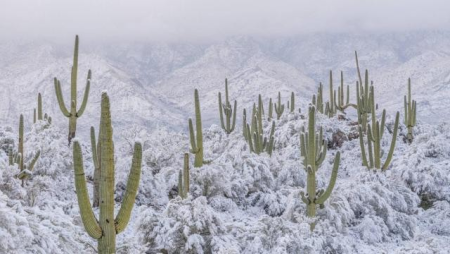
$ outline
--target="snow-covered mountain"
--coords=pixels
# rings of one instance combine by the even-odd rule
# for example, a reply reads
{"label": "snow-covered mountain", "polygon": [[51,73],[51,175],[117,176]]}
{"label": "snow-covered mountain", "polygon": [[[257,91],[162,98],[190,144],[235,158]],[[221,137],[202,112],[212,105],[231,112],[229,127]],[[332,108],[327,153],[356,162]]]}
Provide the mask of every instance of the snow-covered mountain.
{"label": "snow-covered mountain", "polygon": [[[371,78],[375,83],[378,100],[390,111],[401,110],[408,76],[412,78],[413,92],[417,97],[421,119],[430,122],[438,122],[442,120],[439,114],[450,115],[450,108],[445,98],[450,95],[449,87],[450,73],[450,32],[417,32],[410,33],[354,35],[350,34],[312,35],[288,38],[268,39],[245,37],[234,37],[222,42],[207,44],[152,44],[84,45],[81,36],[79,83],[78,87],[80,101],[84,88],[84,79],[89,67],[93,72],[92,87],[85,117],[80,118],[80,124],[91,124],[98,121],[100,91],[108,90],[114,103],[112,108],[121,115],[115,121],[127,124],[133,123],[150,127],[162,125],[179,130],[185,128],[185,120],[193,114],[193,88],[199,88],[206,124],[217,123],[217,92],[222,91],[225,77],[229,79],[231,100],[237,99],[240,106],[249,107],[260,92],[267,101],[270,97],[275,98],[279,90],[285,102],[292,90],[301,98],[300,102],[306,104],[321,81],[328,90],[328,70],[334,70],[335,84],[339,84],[338,73],[344,71],[345,82],[351,85],[352,95],[356,79],[354,49],[359,51],[361,67],[369,69]],[[0,123],[6,123],[17,118],[21,111],[31,118],[32,110],[36,105],[36,93],[41,92],[44,98],[45,109],[59,122],[65,122],[56,105],[52,77],[62,78],[63,93],[68,95],[72,47],[44,43],[38,44],[2,43],[0,47],[0,84],[1,88]]]}
{"label": "snow-covered mountain", "polygon": [[[447,246],[450,239],[450,125],[446,116],[450,114],[450,32],[416,32],[410,33],[354,35],[350,34],[324,34],[272,39],[241,36],[210,44],[134,44],[84,45],[81,36],[78,99],[82,100],[88,68],[93,72],[90,95],[85,114],[78,120],[77,135],[81,144],[89,191],[92,196],[93,163],[89,138],[89,126],[98,128],[101,92],[107,89],[111,102],[115,149],[115,197],[117,211],[123,197],[131,161],[133,144],[136,138],[143,143],[143,163],[138,195],[129,225],[117,239],[117,253],[408,253],[449,253]],[[74,184],[72,148],[67,146],[67,120],[59,110],[53,88],[53,76],[60,78],[66,103],[69,96],[69,79],[73,46],[44,43],[9,43],[0,43],[0,181],[0,253],[95,253],[95,241],[85,232],[80,216]],[[411,145],[404,141],[406,126],[401,122],[391,165],[386,172],[377,172],[361,166],[361,151],[352,108],[346,116],[329,118],[317,113],[317,126],[324,126],[324,138],[329,141],[328,153],[317,175],[317,187],[325,187],[330,177],[333,159],[339,150],[342,156],[335,187],[323,210],[318,208],[316,229],[311,233],[305,207],[299,193],[306,188],[306,172],[300,156],[299,132],[307,122],[307,106],[320,81],[325,85],[324,98],[328,99],[328,71],[334,70],[335,87],[339,83],[338,71],[344,71],[345,83],[351,85],[352,93],[356,79],[354,49],[359,51],[360,66],[368,69],[376,87],[376,96],[379,106],[388,110],[381,150],[387,151],[391,142],[394,111],[403,112],[403,96],[406,92],[407,78],[412,77],[413,97],[418,103],[418,123],[414,130],[415,140]],[[243,137],[240,122],[243,107],[249,108],[260,93],[267,104],[269,98],[274,98],[280,90],[285,104],[292,90],[297,94],[296,105],[303,112],[285,113],[276,123],[274,153],[253,154]],[[189,151],[189,138],[186,132],[188,118],[194,116],[193,99],[194,88],[199,88],[203,122],[205,159],[209,161],[202,168],[190,168],[190,192],[187,199],[178,198],[177,184],[179,173],[183,166],[183,154]],[[14,165],[10,167],[6,151],[10,143],[16,145],[19,113],[25,114],[25,142],[26,160],[39,148],[41,156],[27,184],[23,187],[15,176],[20,170]],[[225,77],[229,82],[231,100],[238,99],[238,123],[235,131],[228,136],[219,128],[217,93],[223,91]],[[43,94],[44,110],[53,117],[53,125],[42,121],[32,124],[32,113],[37,104],[37,92]],[[264,130],[269,133],[270,123],[264,119]]]}

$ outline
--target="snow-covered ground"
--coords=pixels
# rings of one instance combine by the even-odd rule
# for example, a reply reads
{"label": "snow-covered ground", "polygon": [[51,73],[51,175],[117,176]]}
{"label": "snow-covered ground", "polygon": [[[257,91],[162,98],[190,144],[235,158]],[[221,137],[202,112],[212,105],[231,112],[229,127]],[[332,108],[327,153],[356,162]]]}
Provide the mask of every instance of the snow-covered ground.
{"label": "snow-covered ground", "polygon": [[[141,183],[131,221],[124,233],[118,236],[118,253],[154,253],[165,250],[173,253],[447,253],[450,240],[450,124],[429,125],[420,121],[416,129],[416,138],[412,146],[403,142],[404,125],[398,138],[392,165],[386,172],[368,171],[361,163],[358,139],[344,140],[356,132],[351,120],[339,120],[318,114],[318,124],[324,127],[326,138],[332,143],[334,133],[344,132],[342,147],[332,145],[325,161],[318,173],[318,187],[327,185],[331,170],[331,164],[337,151],[341,151],[342,157],[336,186],[324,209],[319,210],[317,227],[311,234],[299,192],[305,188],[306,174],[300,158],[299,133],[306,120],[300,113],[285,114],[278,122],[275,134],[276,147],[272,156],[251,154],[239,128],[228,137],[216,124],[205,130],[205,158],[213,161],[201,168],[191,168],[191,191],[188,199],[182,200],[177,196],[178,171],[182,169],[182,156],[188,149],[188,139],[186,135],[161,129],[151,133],[135,128],[124,134],[127,140],[117,141],[120,145],[116,147],[116,198],[119,207],[131,161],[131,142],[136,138],[144,141],[144,154]],[[24,188],[14,176],[18,172],[18,168],[8,166],[6,153],[1,149],[0,208],[0,253],[94,253],[95,243],[84,230],[79,214],[74,187],[71,148],[67,147],[65,131],[54,126],[46,127],[44,123],[36,123],[26,135],[25,148],[30,153],[41,148],[42,154],[31,179]],[[89,142],[85,139],[82,146],[87,176],[90,180],[93,172]],[[2,145],[17,139],[15,129],[5,127],[0,131]],[[383,140],[383,149],[387,150],[392,135],[387,130]],[[387,127],[391,126],[393,118],[388,116]],[[88,180],[90,191],[92,182]]]}
{"label": "snow-covered ground", "polygon": [[[82,147],[88,186],[91,196],[93,168],[89,135],[90,125],[98,127],[100,91],[107,89],[111,98],[116,160],[116,213],[120,206],[131,164],[133,141],[138,139],[143,141],[143,165],[140,187],[129,225],[117,240],[117,253],[449,253],[450,233],[450,124],[448,117],[450,58],[446,43],[450,44],[450,34],[407,35],[402,39],[386,36],[373,43],[370,37],[334,37],[341,43],[331,43],[319,36],[300,42],[295,38],[266,42],[243,37],[208,46],[153,46],[149,49],[119,47],[115,55],[94,48],[90,54],[80,55],[79,92],[84,92],[84,76],[89,68],[93,69],[93,84],[86,112],[79,120],[77,130]],[[0,44],[4,56],[0,63],[0,123],[0,253],[95,253],[96,243],[85,231],[81,221],[75,190],[71,147],[67,146],[67,119],[62,116],[56,104],[51,78],[58,75],[63,81],[63,94],[68,95],[69,55],[59,57],[50,46],[34,45],[21,48],[10,44]],[[361,56],[361,65],[374,70],[371,77],[375,82],[379,106],[388,110],[382,150],[389,150],[395,110],[403,114],[403,96],[406,92],[406,77],[413,76],[413,97],[418,101],[419,113],[414,142],[410,144],[403,142],[406,130],[402,120],[392,163],[386,172],[370,171],[362,166],[354,110],[350,108],[345,120],[318,115],[318,122],[330,144],[327,156],[317,175],[318,186],[322,188],[328,184],[333,160],[337,151],[341,151],[341,161],[335,188],[324,209],[318,209],[316,228],[311,234],[304,204],[299,193],[306,188],[306,173],[300,157],[299,130],[306,122],[307,105],[318,81],[327,81],[327,69],[343,69],[350,85],[355,79],[352,49],[366,50]],[[242,109],[251,105],[261,90],[266,108],[269,96],[274,99],[278,90],[282,90],[285,104],[290,91],[296,91],[298,112],[288,114],[286,109],[281,119],[276,121],[275,150],[272,156],[251,154],[242,134]],[[188,151],[187,118],[193,116],[193,87],[199,87],[202,112],[204,116],[204,157],[212,163],[194,169],[191,156],[191,181],[189,198],[182,200],[177,195],[178,172],[183,168],[183,154]],[[8,165],[7,151],[9,144],[18,145],[18,113],[25,112],[25,148],[27,160],[39,149],[41,156],[25,188],[15,176],[18,172],[17,167]],[[238,121],[235,132],[227,136],[218,125],[217,91],[223,90],[223,79],[227,75],[230,79],[230,99],[238,99]],[[38,91],[43,92],[44,108],[54,119],[50,126],[43,122],[32,124],[31,117]],[[384,41],[393,47],[375,45]],[[269,122],[263,121],[267,133],[270,127]],[[397,45],[411,45],[399,50]]]}

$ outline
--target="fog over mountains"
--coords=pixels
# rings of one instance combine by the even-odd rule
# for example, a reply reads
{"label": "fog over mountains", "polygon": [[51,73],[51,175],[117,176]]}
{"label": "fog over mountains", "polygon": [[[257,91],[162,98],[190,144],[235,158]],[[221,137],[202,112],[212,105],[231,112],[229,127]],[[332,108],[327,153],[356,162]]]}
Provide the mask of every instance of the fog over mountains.
{"label": "fog over mountains", "polygon": [[[370,79],[374,81],[379,103],[391,113],[403,110],[403,101],[408,77],[412,77],[413,93],[419,105],[418,120],[436,123],[445,120],[445,116],[450,114],[450,32],[399,32],[376,34],[319,34],[290,37],[270,38],[239,36],[215,43],[147,43],[114,43],[85,45],[81,33],[78,87],[80,100],[84,91],[87,69],[92,69],[93,74],[90,96],[86,110],[86,116],[79,119],[81,125],[97,125],[99,117],[100,93],[107,90],[113,102],[112,106],[113,118],[119,128],[127,128],[133,124],[148,126],[150,130],[158,126],[165,126],[170,129],[179,130],[187,129],[187,118],[193,115],[193,89],[199,89],[205,127],[212,123],[218,124],[217,92],[223,90],[224,78],[229,79],[231,99],[238,99],[239,112],[243,105],[249,109],[258,93],[262,94],[267,104],[270,97],[274,98],[280,90],[285,101],[293,90],[300,98],[300,105],[306,105],[321,81],[328,90],[328,71],[333,70],[335,87],[339,84],[339,71],[344,71],[345,84],[350,84],[353,97],[356,78],[354,50],[358,50],[361,67],[370,71]],[[16,122],[20,113],[24,113],[28,122],[32,121],[33,108],[37,105],[37,93],[42,92],[45,111],[54,118],[56,124],[67,124],[57,106],[53,83],[54,76],[62,80],[63,95],[69,94],[69,81],[73,50],[73,38],[67,38],[68,44],[4,42],[0,44],[0,99],[0,124]],[[238,113],[239,122],[243,113]],[[328,101],[328,91],[325,97]]]}

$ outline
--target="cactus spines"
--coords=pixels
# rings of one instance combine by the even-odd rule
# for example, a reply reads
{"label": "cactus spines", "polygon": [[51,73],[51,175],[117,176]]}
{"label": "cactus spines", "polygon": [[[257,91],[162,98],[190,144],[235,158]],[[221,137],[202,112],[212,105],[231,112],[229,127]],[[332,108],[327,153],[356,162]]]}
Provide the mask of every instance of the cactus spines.
{"label": "cactus spines", "polygon": [[360,126],[358,127],[363,166],[370,168],[368,169],[374,168],[383,170],[383,171],[387,169],[392,159],[395,147],[398,129],[399,119],[399,112],[397,112],[394,125],[392,139],[389,151],[385,161],[382,165],[381,161],[383,154],[381,147],[381,142],[384,131],[385,111],[384,109],[382,118],[381,123],[377,120],[372,120],[372,126],[368,123],[367,138],[367,147],[369,159],[367,159],[366,151],[363,136],[362,127]]}
{"label": "cactus spines", "polygon": [[116,243],[116,235],[123,231],[128,223],[135,200],[138,189],[140,179],[142,158],[142,147],[141,143],[136,142],[134,146],[134,151],[130,173],[127,184],[126,192],[123,199],[121,207],[115,219],[114,216],[114,188],[115,184],[114,173],[114,146],[112,138],[113,130],[111,124],[111,119],[109,98],[107,94],[103,92],[102,96],[101,107],[100,140],[102,145],[101,148],[100,162],[102,170],[100,184],[100,211],[99,220],[96,219],[91,206],[86,185],[82,153],[80,145],[78,141],[74,142],[73,150],[75,181],[78,202],[82,220],[87,233],[93,238],[98,240],[98,253],[115,253]]}
{"label": "cactus spines", "polygon": [[190,154],[186,153],[184,155],[184,166],[182,172],[180,169],[179,173],[178,186],[178,190],[179,196],[183,199],[187,198],[189,191],[190,184],[189,165],[189,155]]}
{"label": "cactus spines", "polygon": [[194,94],[195,107],[196,129],[196,133],[198,134],[195,134],[193,126],[192,120],[190,117],[189,122],[189,128],[191,148],[190,151],[191,153],[195,154],[194,165],[194,167],[202,167],[204,162],[203,157],[203,138],[202,129],[201,114],[199,98],[198,91],[196,88]]}
{"label": "cactus spines", "polygon": [[275,111],[277,115],[277,120],[279,120],[284,111],[284,106],[285,105],[281,104],[281,95],[279,91],[278,93],[278,105],[276,102],[274,106],[275,106]]}
{"label": "cactus spines", "polygon": [[90,87],[91,74],[91,70],[88,71],[85,93],[83,99],[81,106],[77,112],[77,85],[78,63],[78,57],[79,39],[77,34],[75,41],[73,62],[71,74],[71,98],[69,102],[70,106],[70,112],[66,107],[62,94],[60,81],[55,77],[54,80],[55,91],[60,109],[62,111],[63,115],[69,118],[69,130],[68,141],[70,146],[71,141],[75,136],[77,118],[81,117],[85,110],[88,99]]}
{"label": "cactus spines", "polygon": [[404,122],[407,127],[408,130],[407,137],[408,142],[411,143],[413,140],[413,128],[416,124],[416,111],[417,105],[415,100],[412,100],[411,91],[411,80],[409,77],[408,82],[408,93],[407,97],[405,94],[404,99]]}
{"label": "cactus spines", "polygon": [[[229,101],[228,92],[228,83],[226,78],[225,81],[225,102],[223,105],[222,102],[221,94],[219,91],[218,96],[219,108],[220,118],[222,129],[224,129],[227,134],[229,134],[233,131],[235,127],[236,119],[237,101],[235,100],[234,104],[234,108],[232,109]],[[224,119],[224,113],[225,115],[225,122]]]}
{"label": "cactus spines", "polygon": [[[322,129],[320,129],[319,133],[316,133],[315,128],[315,106],[309,106],[308,132],[302,131],[300,140],[301,154],[305,161],[303,162],[307,172],[307,193],[301,192],[302,200],[307,206],[307,217],[315,217],[316,213],[316,205],[323,207],[324,202],[328,199],[334,187],[336,181],[340,160],[340,153],[338,152],[335,157],[333,169],[329,184],[326,190],[316,190],[316,173],[324,160],[326,155],[327,142],[323,138]],[[311,225],[311,230],[313,230],[315,225],[313,222]]]}

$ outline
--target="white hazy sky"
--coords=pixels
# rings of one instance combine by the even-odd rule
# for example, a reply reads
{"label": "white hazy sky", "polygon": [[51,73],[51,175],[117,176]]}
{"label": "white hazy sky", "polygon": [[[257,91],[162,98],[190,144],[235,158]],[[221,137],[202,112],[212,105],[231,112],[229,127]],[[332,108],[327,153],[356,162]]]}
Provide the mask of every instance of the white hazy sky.
{"label": "white hazy sky", "polygon": [[292,35],[316,32],[380,32],[419,30],[450,30],[450,0],[276,0],[225,0],[137,0],[133,1],[113,0],[0,0],[0,39],[6,40],[17,39],[45,39],[65,41],[76,33],[89,40],[109,40],[116,39],[136,41],[201,41],[218,40],[235,35],[276,36]]}

